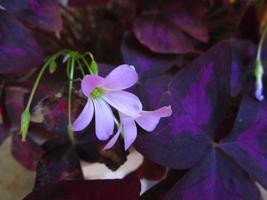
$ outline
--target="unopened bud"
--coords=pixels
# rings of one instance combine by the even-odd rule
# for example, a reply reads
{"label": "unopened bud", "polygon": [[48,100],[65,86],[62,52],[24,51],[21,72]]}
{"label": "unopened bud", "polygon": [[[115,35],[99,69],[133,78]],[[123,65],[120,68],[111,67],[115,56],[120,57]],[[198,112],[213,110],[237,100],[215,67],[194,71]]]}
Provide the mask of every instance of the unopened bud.
{"label": "unopened bud", "polygon": [[262,101],[264,100],[263,89],[263,76],[264,72],[262,62],[260,60],[256,60],[255,73],[254,71],[256,79],[255,90],[255,97],[258,99],[256,100]]}
{"label": "unopened bud", "polygon": [[51,74],[55,72],[57,68],[57,63],[54,61],[52,61],[49,65],[49,71]]}
{"label": "unopened bud", "polygon": [[31,117],[29,110],[30,109],[26,109],[22,112],[21,117],[21,125],[20,130],[22,137],[22,141],[25,141],[26,139],[26,138],[28,131],[30,123]]}
{"label": "unopened bud", "polygon": [[98,66],[95,60],[92,60],[90,64],[90,69],[92,74],[98,74]]}

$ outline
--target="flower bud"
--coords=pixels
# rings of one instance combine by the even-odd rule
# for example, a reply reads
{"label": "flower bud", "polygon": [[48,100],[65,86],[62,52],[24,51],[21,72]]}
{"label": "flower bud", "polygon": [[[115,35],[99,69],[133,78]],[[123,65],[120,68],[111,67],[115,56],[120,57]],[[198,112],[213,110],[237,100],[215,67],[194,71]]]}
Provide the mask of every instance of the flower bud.
{"label": "flower bud", "polygon": [[53,60],[49,65],[49,71],[51,74],[55,72],[57,68],[57,63]]}
{"label": "flower bud", "polygon": [[262,101],[264,100],[263,89],[263,76],[264,72],[263,67],[261,60],[256,60],[255,73],[254,71],[256,79],[255,90],[255,97],[258,99],[256,100]]}
{"label": "flower bud", "polygon": [[22,112],[21,117],[21,125],[20,130],[22,137],[22,141],[25,141],[26,139],[26,138],[28,131],[30,123],[31,117],[29,110],[30,109],[26,109]]}
{"label": "flower bud", "polygon": [[98,66],[95,60],[92,60],[90,64],[90,69],[92,74],[98,74]]}

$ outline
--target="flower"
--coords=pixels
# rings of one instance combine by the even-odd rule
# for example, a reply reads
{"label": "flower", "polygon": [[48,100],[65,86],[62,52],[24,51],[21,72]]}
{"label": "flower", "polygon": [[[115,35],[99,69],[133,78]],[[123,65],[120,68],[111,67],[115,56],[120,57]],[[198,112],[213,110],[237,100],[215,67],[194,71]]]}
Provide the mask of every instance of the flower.
{"label": "flower", "polygon": [[[72,129],[74,131],[81,131],[89,125],[95,113],[95,127],[96,135],[99,140],[106,140],[113,134],[115,121],[118,126],[118,130],[103,149],[109,149],[115,144],[121,134],[124,136],[125,150],[127,150],[137,137],[137,130],[136,123],[149,133],[154,130],[162,117],[167,117],[171,115],[172,111],[170,106],[165,106],[154,111],[142,111],[142,105],[138,97],[131,93],[122,90],[132,87],[137,81],[138,77],[134,67],[126,64],[119,66],[112,71],[104,78],[97,75],[86,75],[83,79],[81,85],[81,89],[84,95],[88,97],[87,102],[81,113],[74,122]],[[117,122],[110,105],[118,111],[121,122]]]}
{"label": "flower", "polygon": [[87,103],[78,118],[74,121],[73,126],[73,131],[80,131],[87,127],[91,121],[95,112],[95,127],[96,135],[99,140],[106,140],[113,134],[114,128],[114,116],[111,109],[110,105],[116,109],[121,113],[130,117],[136,118],[139,116],[142,109],[142,105],[138,97],[130,93],[122,90],[129,88],[138,81],[138,77],[134,67],[129,65],[124,64],[119,66],[112,71],[104,78],[100,76],[96,75],[88,75],[84,76],[81,84],[81,88],[84,95],[88,97]]}
{"label": "flower", "polygon": [[139,116],[135,118],[132,118],[123,114],[124,113],[119,113],[120,117],[121,124],[117,132],[106,145],[103,149],[108,149],[112,147],[116,142],[121,132],[123,133],[124,139],[124,147],[126,151],[134,141],[136,138],[137,134],[137,130],[136,123],[140,126],[145,130],[149,132],[153,131],[156,127],[159,122],[160,118],[165,117],[170,117],[172,113],[171,106],[165,106],[161,108],[154,111],[141,111]]}

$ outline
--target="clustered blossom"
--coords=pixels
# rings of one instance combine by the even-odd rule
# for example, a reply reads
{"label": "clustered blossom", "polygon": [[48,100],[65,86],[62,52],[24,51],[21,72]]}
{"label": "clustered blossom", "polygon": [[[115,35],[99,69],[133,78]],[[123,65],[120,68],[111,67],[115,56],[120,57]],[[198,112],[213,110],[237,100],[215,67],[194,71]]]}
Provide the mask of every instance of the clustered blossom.
{"label": "clustered blossom", "polygon": [[[122,133],[124,139],[125,149],[127,150],[137,137],[137,130],[136,123],[148,132],[153,131],[156,127],[161,117],[167,117],[171,115],[172,111],[170,106],[165,106],[154,111],[144,111],[142,105],[142,104],[137,96],[124,90],[134,85],[138,80],[138,76],[134,67],[126,64],[119,66],[112,71],[104,78],[97,75],[85,75],[80,86],[83,93],[88,99],[86,104],[81,113],[73,123],[73,131],[80,131],[86,128],[90,123],[95,113],[95,129],[96,135],[99,140],[107,140],[113,135],[114,129],[114,124],[117,123],[118,127],[117,131],[104,148],[106,149],[111,148]],[[111,108],[112,107],[117,110],[120,118],[119,123],[117,121]]]}

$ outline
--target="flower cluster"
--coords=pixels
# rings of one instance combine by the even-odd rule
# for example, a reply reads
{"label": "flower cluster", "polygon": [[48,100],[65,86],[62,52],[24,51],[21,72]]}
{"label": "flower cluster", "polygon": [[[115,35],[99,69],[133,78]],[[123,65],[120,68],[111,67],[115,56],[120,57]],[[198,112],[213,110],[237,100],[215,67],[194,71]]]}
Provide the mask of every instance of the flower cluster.
{"label": "flower cluster", "polygon": [[[136,123],[147,131],[153,131],[156,127],[161,117],[167,117],[171,115],[172,111],[170,106],[165,106],[154,111],[144,111],[142,108],[142,104],[137,96],[124,90],[134,85],[138,80],[138,76],[134,67],[125,64],[119,66],[112,71],[104,78],[97,75],[85,75],[81,83],[81,89],[83,93],[88,99],[86,104],[81,113],[73,124],[73,131],[80,131],[86,128],[90,123],[95,113],[95,129],[96,135],[99,140],[106,140],[111,138],[105,147],[105,149],[111,148],[116,142],[120,135],[122,135],[124,139],[125,150],[127,150],[137,137],[137,130]],[[112,108],[117,109],[120,118],[118,122],[113,113]],[[112,136],[114,131],[114,124],[117,124],[117,130],[113,137]]]}

